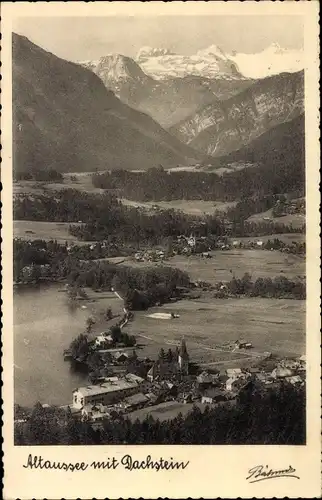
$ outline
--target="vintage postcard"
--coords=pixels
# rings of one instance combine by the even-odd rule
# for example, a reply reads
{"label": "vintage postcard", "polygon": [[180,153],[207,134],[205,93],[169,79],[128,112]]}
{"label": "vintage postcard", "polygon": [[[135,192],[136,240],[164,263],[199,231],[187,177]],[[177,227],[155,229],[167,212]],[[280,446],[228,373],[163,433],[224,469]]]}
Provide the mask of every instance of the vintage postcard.
{"label": "vintage postcard", "polygon": [[2,5],[2,267],[4,499],[147,498],[308,498],[321,496],[320,302],[319,181],[319,2],[21,2]]}

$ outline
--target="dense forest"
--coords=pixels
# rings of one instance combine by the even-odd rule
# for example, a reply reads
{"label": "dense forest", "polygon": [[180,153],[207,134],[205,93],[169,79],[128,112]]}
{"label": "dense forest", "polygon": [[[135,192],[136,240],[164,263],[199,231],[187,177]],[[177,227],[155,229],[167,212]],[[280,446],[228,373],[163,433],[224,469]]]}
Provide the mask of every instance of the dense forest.
{"label": "dense forest", "polygon": [[69,412],[59,408],[44,408],[38,402],[30,413],[16,406],[14,435],[15,445],[88,445],[111,444],[258,444],[304,445],[306,440],[305,409],[305,389],[281,384],[278,388],[264,389],[254,382],[241,392],[235,406],[225,405],[205,408],[203,412],[196,406],[184,417],[180,414],[172,420],[159,421],[148,415],[143,421],[137,420],[133,422],[125,416],[114,414],[110,418],[103,420],[102,425],[95,431],[90,423],[78,421]]}
{"label": "dense forest", "polygon": [[103,213],[107,218],[113,219],[115,226],[125,223],[124,216],[124,208],[114,195],[107,193],[100,195],[95,195],[83,192],[73,189],[60,190],[62,191],[53,192],[51,196],[46,195],[18,196],[14,199],[14,219],[19,220],[30,220],[60,222],[89,222],[95,219],[99,220]]}
{"label": "dense forest", "polygon": [[117,170],[100,174],[94,174],[92,178],[94,186],[102,189],[117,190],[126,198],[138,201],[166,201],[182,199],[189,200],[197,200],[230,201],[247,197],[271,195],[293,191],[304,192],[305,178],[303,164],[300,169],[292,168],[287,163],[284,170],[267,166],[263,167],[258,166],[250,167],[221,175],[211,172],[197,171],[193,172],[183,171],[167,171],[161,166],[152,168],[145,172],[133,172],[122,170]]}

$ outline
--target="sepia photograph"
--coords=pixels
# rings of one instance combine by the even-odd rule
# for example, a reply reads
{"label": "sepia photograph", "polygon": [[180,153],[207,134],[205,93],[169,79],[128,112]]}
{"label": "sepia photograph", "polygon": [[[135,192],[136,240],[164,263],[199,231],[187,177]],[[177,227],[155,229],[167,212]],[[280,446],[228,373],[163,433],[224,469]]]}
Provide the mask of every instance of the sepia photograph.
{"label": "sepia photograph", "polygon": [[[109,445],[143,445],[226,445],[274,445],[305,449],[308,444],[308,416],[313,407],[307,402],[308,334],[320,338],[314,325],[308,332],[308,265],[307,252],[317,244],[308,243],[308,204],[316,193],[308,188],[308,114],[312,117],[312,104],[307,104],[309,79],[305,15],[270,13],[263,16],[259,8],[251,15],[235,15],[232,9],[225,14],[200,15],[160,15],[142,4],[146,14],[80,15],[75,7],[72,15],[15,15],[10,28],[12,123],[12,321],[13,385],[11,409],[14,448],[24,449],[23,468],[74,470],[68,461],[51,461],[48,450],[57,446],[95,447]],[[136,464],[132,450],[90,467],[184,471],[190,462],[183,455],[143,453],[144,461]],[[266,462],[263,454],[263,464],[249,463],[247,483],[280,477],[301,478],[294,462]],[[310,164],[318,182],[318,156]]]}
{"label": "sepia photograph", "polygon": [[[19,19],[12,35],[13,131],[15,441],[19,445],[48,444],[305,444],[305,381],[306,377],[305,334],[305,158],[303,25],[300,18],[282,19],[273,16],[256,20],[224,18],[219,26],[215,19],[199,18],[129,19],[83,18]],[[131,40],[122,37],[131,24]]]}

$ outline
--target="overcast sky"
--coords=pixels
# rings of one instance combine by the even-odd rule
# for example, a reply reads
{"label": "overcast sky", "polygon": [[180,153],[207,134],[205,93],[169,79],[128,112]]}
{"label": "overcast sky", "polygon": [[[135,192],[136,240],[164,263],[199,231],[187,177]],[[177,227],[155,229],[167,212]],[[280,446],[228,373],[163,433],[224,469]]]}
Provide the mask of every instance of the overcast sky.
{"label": "overcast sky", "polygon": [[303,48],[303,22],[301,16],[190,16],[126,17],[113,17],[25,18],[15,19],[14,32],[27,36],[33,42],[63,58],[74,61],[98,58],[109,53],[115,52],[134,57],[141,46],[166,47],[179,54],[193,54],[198,50],[213,44],[220,46],[224,51],[229,52],[235,51],[248,53],[260,51],[274,42],[285,48],[296,49]]}

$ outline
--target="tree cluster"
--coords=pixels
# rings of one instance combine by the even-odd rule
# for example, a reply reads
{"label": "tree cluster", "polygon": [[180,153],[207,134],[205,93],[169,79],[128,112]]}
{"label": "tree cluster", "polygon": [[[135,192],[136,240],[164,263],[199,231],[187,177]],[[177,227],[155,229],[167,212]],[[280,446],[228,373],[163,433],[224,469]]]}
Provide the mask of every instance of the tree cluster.
{"label": "tree cluster", "polygon": [[[17,283],[23,279],[23,269],[27,266],[38,269],[43,265],[48,265],[47,276],[56,279],[67,279],[70,288],[70,294],[76,298],[78,291],[85,287],[96,289],[114,289],[121,293],[127,307],[134,310],[145,309],[154,304],[167,302],[172,297],[178,294],[178,287],[190,286],[190,280],[188,274],[176,268],[162,266],[158,267],[136,268],[114,264],[107,261],[83,261],[78,258],[77,251],[69,253],[66,245],[60,245],[56,242],[47,242],[40,240],[29,242],[14,239],[14,279]],[[41,277],[31,273],[29,280],[35,281]]]}
{"label": "tree cluster", "polygon": [[[199,171],[195,172],[181,171],[167,171],[161,166],[152,168],[144,172],[133,172],[122,170],[115,170],[101,174],[93,174],[93,186],[109,190],[116,190],[126,198],[139,201],[166,201],[182,199],[191,200],[219,200],[226,201],[246,197],[259,196],[282,193],[298,190],[303,192],[305,188],[305,178],[304,157],[293,162],[288,161],[288,158],[283,158],[283,163],[279,162],[278,167],[272,163],[265,164],[265,157],[262,165],[250,167],[218,175],[215,171],[211,172]],[[227,165],[218,164],[218,168]]]}
{"label": "tree cluster", "polygon": [[306,418],[305,389],[282,384],[278,387],[264,390],[252,383],[239,397],[236,406],[224,405],[213,407],[207,407],[202,411],[196,406],[184,417],[180,414],[171,420],[159,421],[148,415],[143,421],[133,421],[121,415],[115,414],[103,420],[101,428],[94,430],[90,423],[76,420],[69,411],[64,411],[58,408],[43,408],[38,402],[25,423],[15,423],[15,445],[62,445],[135,444],[218,444],[252,445],[259,444],[300,445],[306,442]]}
{"label": "tree cluster", "polygon": [[[278,276],[273,279],[269,278],[258,278],[254,281],[251,280],[251,276],[247,273],[240,279],[234,277],[226,284],[228,292],[233,295],[245,295],[251,297],[276,298],[283,298],[305,300],[306,298],[306,284],[299,280],[293,281],[284,276]],[[220,289],[220,284],[218,286]]]}
{"label": "tree cluster", "polygon": [[114,327],[111,327],[110,332],[112,339],[113,343],[112,346],[115,346],[121,344],[125,346],[126,347],[131,347],[135,346],[136,342],[135,336],[128,335],[128,334],[122,331],[120,327],[116,326],[112,326]]}
{"label": "tree cluster", "polygon": [[13,177],[15,181],[28,180],[28,181],[33,180],[41,182],[63,182],[64,177],[61,173],[54,169],[42,170],[38,169],[34,169],[29,171],[13,171]]}

